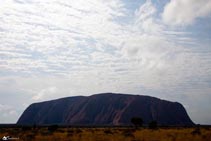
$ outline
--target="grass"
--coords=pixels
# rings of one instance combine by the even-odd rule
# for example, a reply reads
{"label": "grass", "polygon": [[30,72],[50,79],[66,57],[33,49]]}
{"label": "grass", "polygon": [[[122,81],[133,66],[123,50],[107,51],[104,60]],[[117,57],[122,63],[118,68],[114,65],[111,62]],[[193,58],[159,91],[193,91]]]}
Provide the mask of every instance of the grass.
{"label": "grass", "polygon": [[53,130],[47,127],[31,128],[12,127],[14,128],[0,128],[0,138],[6,136],[19,137],[19,141],[211,141],[211,127],[190,128],[186,128],[182,127],[178,128],[173,127],[171,128],[160,128],[152,130],[153,129],[143,128],[136,129],[129,127],[114,127],[116,128],[109,127],[87,128],[83,127],[79,128],[80,127],[74,128],[65,128],[59,127]]}

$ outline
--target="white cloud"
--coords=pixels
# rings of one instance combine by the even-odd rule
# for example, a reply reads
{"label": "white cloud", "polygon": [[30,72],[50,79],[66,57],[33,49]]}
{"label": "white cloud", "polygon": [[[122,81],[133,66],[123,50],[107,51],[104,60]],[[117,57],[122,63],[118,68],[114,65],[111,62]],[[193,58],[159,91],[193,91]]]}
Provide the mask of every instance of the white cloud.
{"label": "white cloud", "polygon": [[134,29],[140,31],[141,31],[143,35],[143,33],[147,34],[151,34],[155,35],[156,34],[160,34],[161,31],[162,33],[162,28],[163,28],[161,24],[159,23],[158,22],[156,18],[155,18],[157,10],[153,3],[152,4],[151,0],[147,0],[144,4],[139,7],[140,8],[135,11],[135,25],[133,25],[133,29],[134,27],[138,29]]}
{"label": "white cloud", "polygon": [[166,24],[173,25],[181,25],[183,26],[192,24],[199,18],[210,17],[211,13],[211,0],[171,0],[164,8],[164,10],[162,16],[163,20]]}
{"label": "white cloud", "polygon": [[[28,105],[34,102],[75,95],[89,95],[94,93],[109,92],[134,93],[145,94],[173,100],[181,100],[176,95],[183,95],[182,89],[193,89],[197,88],[202,90],[208,87],[211,76],[211,72],[210,51],[204,53],[201,47],[205,48],[203,42],[199,47],[193,39],[190,32],[174,29],[174,31],[164,24],[158,15],[160,14],[154,2],[148,0],[136,9],[126,9],[126,4],[119,0],[86,0],[73,1],[65,0],[23,0],[15,1],[9,0],[7,1],[0,1],[0,38],[1,42],[0,47],[0,95],[7,95],[7,98],[14,96],[13,103]],[[19,111],[23,111],[25,107],[18,107]],[[133,15],[127,15],[129,11],[133,11]],[[178,2],[172,0],[169,4],[174,3]],[[175,99],[171,98],[175,95]],[[15,101],[17,98],[19,102]]]}
{"label": "white cloud", "polygon": [[58,93],[59,93],[59,92],[56,87],[48,87],[50,88],[43,89],[34,96],[31,98],[34,100],[43,100],[47,98],[52,98],[50,97],[54,98],[54,95]]}
{"label": "white cloud", "polygon": [[16,121],[17,120],[13,117],[17,117],[18,114],[17,113],[15,108],[9,105],[0,104],[0,116],[1,114],[0,118],[0,122],[2,123],[6,123],[10,122],[11,124],[11,122],[15,123]]}
{"label": "white cloud", "polygon": [[139,21],[142,21],[150,17],[156,13],[156,9],[151,1],[152,0],[148,0],[142,5],[141,5],[139,9],[135,11],[135,15],[137,16]]}
{"label": "white cloud", "polygon": [[[69,61],[70,64],[76,60],[78,61],[83,60],[82,55],[83,49],[84,47],[90,50],[94,47],[90,45],[91,40],[106,42],[109,42],[110,45],[115,45],[119,43],[115,40],[116,36],[121,29],[119,25],[113,21],[117,17],[124,16],[124,12],[123,3],[118,0],[110,1],[93,0],[87,1],[80,0],[76,2],[67,0],[57,1],[33,1],[35,0],[28,1],[22,0],[24,1],[5,1],[1,3],[0,14],[1,19],[0,26],[2,30],[0,36],[2,44],[1,43],[0,53],[4,55],[4,59],[1,62],[1,68],[6,72],[15,72],[22,71],[26,73],[34,72],[34,70],[38,69],[42,72],[49,70],[60,73],[56,70],[66,68],[67,64],[63,63]],[[69,60],[70,56],[73,56],[71,61]],[[60,58],[58,62],[54,61]]]}

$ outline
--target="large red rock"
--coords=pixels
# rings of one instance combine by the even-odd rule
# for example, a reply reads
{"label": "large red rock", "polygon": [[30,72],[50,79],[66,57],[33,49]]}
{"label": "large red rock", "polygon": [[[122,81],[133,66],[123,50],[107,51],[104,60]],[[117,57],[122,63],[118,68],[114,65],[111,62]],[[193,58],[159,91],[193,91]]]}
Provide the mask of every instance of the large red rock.
{"label": "large red rock", "polygon": [[155,120],[161,125],[193,125],[193,122],[192,122],[183,106],[177,102],[172,102],[164,100],[159,99],[154,97],[137,95],[116,94],[108,93],[103,94],[98,94],[86,97],[84,96],[69,97],[55,100],[38,103],[34,103],[27,108],[21,116],[17,123],[18,124],[53,124],[76,125],[131,125],[130,121],[132,117],[141,117],[146,125],[153,120]]}

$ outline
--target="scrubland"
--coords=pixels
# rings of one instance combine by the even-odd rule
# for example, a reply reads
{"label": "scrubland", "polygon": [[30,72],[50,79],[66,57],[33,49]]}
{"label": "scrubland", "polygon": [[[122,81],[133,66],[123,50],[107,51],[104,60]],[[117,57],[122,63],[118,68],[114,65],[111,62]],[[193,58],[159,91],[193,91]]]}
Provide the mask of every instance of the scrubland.
{"label": "scrubland", "polygon": [[99,127],[95,128],[77,127],[57,127],[59,128],[54,127],[48,128],[50,127],[15,127],[11,128],[0,128],[0,139],[4,136],[18,137],[20,141],[211,141],[211,127],[191,127],[187,128],[183,127],[159,128],[154,129],[144,128],[122,127]]}

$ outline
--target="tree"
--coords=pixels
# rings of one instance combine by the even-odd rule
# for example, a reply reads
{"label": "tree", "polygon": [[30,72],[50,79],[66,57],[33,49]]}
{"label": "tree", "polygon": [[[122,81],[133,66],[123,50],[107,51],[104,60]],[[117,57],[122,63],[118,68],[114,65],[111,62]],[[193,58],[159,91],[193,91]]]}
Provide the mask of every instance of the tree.
{"label": "tree", "polygon": [[149,125],[148,125],[150,129],[156,129],[157,127],[157,121],[154,120],[150,122]]}
{"label": "tree", "polygon": [[59,126],[57,125],[51,125],[48,127],[48,131],[53,132],[57,130]]}
{"label": "tree", "polygon": [[143,123],[143,122],[142,118],[138,117],[135,117],[131,118],[131,123],[134,124],[135,127],[141,127]]}
{"label": "tree", "polygon": [[37,127],[36,123],[33,124],[33,129],[36,129]]}

